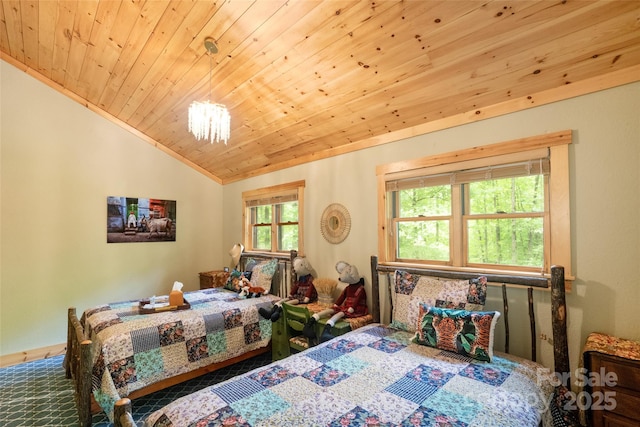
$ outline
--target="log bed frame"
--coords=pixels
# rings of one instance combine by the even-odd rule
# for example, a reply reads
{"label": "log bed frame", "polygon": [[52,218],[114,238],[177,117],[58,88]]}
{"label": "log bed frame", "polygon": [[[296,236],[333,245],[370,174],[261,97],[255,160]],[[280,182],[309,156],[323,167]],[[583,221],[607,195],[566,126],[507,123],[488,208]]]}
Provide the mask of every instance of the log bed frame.
{"label": "log bed frame", "polygon": [[[564,266],[552,266],[550,279],[542,277],[537,278],[527,277],[517,277],[487,274],[488,282],[497,283],[502,283],[503,311],[502,315],[505,326],[505,353],[509,352],[508,304],[506,283],[520,287],[527,287],[530,324],[532,355],[531,360],[536,361],[536,336],[535,319],[533,307],[533,288],[551,289],[551,297],[552,330],[554,353],[554,372],[563,375],[558,378],[569,378],[570,371],[567,338],[565,288]],[[378,256],[371,256],[371,280],[372,304],[371,311],[375,322],[379,322],[380,316],[380,276],[385,276],[390,296],[395,284],[393,274],[397,268],[414,274],[436,277],[465,280],[478,277],[478,274],[414,268],[404,268],[396,266],[378,264]],[[131,399],[124,398],[115,403],[114,414],[114,427],[137,427],[132,415]]]}
{"label": "log bed frame", "polygon": [[[71,306],[68,311],[67,346],[63,362],[66,378],[73,380],[74,398],[78,412],[79,425],[83,427],[92,426],[92,415],[103,411],[92,396],[92,381],[93,359],[94,350],[92,341],[86,338],[85,330],[77,315],[76,308]],[[135,399],[214,371],[236,363],[271,351],[271,344],[224,361],[213,364],[163,380],[134,391],[116,403],[114,410],[114,425],[136,426],[134,424],[122,424],[119,419],[123,404],[127,403],[131,408],[131,399]],[[276,295],[283,295],[289,288],[291,280],[295,280],[295,273],[291,267],[293,259],[297,256],[297,251],[291,251],[289,255],[266,253],[243,253],[239,262],[243,269],[248,259],[278,259],[278,267],[272,281],[272,292]]]}

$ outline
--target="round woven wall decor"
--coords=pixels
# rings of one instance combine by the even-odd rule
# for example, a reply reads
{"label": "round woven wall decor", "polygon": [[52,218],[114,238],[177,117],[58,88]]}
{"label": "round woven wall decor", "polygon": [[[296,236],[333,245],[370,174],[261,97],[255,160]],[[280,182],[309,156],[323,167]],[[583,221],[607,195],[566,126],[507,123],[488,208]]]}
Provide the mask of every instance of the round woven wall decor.
{"label": "round woven wall decor", "polygon": [[329,205],[324,211],[321,218],[321,232],[324,238],[329,242],[333,244],[340,243],[346,239],[350,231],[351,221],[348,210],[341,204],[334,203]]}

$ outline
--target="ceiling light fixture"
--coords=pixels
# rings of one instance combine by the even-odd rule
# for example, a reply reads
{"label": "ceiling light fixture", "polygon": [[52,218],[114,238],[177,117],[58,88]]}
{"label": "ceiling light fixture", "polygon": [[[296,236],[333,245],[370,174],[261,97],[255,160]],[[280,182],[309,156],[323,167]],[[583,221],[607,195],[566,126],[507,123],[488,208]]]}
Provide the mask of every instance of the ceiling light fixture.
{"label": "ceiling light fixture", "polygon": [[[205,139],[209,139],[211,143],[223,141],[226,145],[230,135],[230,114],[224,105],[220,104],[214,104],[208,100],[204,102],[193,101],[189,108],[189,121],[188,123],[189,131],[193,133],[197,140]],[[210,67],[209,76],[209,98],[211,98],[212,55],[219,51],[215,42],[212,38],[206,38],[204,44],[209,56]]]}

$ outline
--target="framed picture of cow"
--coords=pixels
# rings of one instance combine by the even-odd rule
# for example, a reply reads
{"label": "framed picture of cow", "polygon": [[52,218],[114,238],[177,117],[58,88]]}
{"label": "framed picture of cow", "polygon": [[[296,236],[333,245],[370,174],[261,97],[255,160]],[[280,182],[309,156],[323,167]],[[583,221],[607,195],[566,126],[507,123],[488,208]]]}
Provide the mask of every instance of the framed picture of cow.
{"label": "framed picture of cow", "polygon": [[107,243],[150,242],[176,241],[176,201],[146,198],[108,196],[107,201]]}

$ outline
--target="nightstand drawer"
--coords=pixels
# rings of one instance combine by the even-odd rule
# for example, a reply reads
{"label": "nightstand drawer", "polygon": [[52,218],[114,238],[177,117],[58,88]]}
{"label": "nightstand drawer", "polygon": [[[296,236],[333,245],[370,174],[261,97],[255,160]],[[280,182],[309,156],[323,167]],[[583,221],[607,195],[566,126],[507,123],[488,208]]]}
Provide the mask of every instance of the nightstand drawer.
{"label": "nightstand drawer", "polygon": [[611,358],[606,356],[600,357],[600,365],[605,369],[605,373],[615,373],[617,377],[617,386],[626,388],[632,390],[640,391],[640,370],[637,363],[629,362],[619,358]]}
{"label": "nightstand drawer", "polygon": [[615,407],[610,411],[616,414],[626,417],[637,422],[636,425],[640,425],[640,393],[630,394],[634,392],[627,393],[627,392],[618,387],[612,389],[602,388],[603,392],[610,391],[616,392],[612,397],[612,400],[615,401]]}
{"label": "nightstand drawer", "polygon": [[638,422],[624,417],[618,416],[614,414],[608,413],[605,412],[602,417],[601,425],[605,427],[638,427]]}

